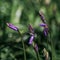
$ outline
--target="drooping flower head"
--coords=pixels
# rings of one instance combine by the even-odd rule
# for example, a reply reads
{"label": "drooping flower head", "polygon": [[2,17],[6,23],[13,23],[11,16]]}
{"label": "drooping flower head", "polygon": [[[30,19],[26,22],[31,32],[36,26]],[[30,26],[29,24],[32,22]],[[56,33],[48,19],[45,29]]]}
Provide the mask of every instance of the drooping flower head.
{"label": "drooping flower head", "polygon": [[48,25],[44,23],[40,24],[40,26],[45,28],[44,29],[43,31],[45,36],[49,35],[48,34]]}
{"label": "drooping flower head", "polygon": [[40,24],[41,27],[44,27],[44,30],[43,31],[45,36],[49,35],[48,34],[48,26],[46,22],[45,18],[42,12],[39,12],[40,16],[41,19],[43,23]]}
{"label": "drooping flower head", "polygon": [[18,31],[19,29],[17,27],[10,23],[6,23],[8,27],[12,29],[13,30]]}
{"label": "drooping flower head", "polygon": [[30,33],[31,36],[29,40],[29,44],[32,44],[34,39],[34,30],[32,26],[30,24],[29,27],[28,26]]}

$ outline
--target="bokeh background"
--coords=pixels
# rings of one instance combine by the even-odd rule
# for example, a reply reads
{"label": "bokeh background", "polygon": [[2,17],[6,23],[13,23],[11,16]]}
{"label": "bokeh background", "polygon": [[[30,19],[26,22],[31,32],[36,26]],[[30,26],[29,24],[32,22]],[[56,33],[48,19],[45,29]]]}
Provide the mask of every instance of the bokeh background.
{"label": "bokeh background", "polygon": [[[37,43],[39,48],[39,52],[41,60],[44,60],[44,57],[42,52],[43,48],[46,48],[47,46],[46,40],[48,39],[49,40],[49,38],[46,39],[46,38],[43,33],[43,29],[38,25],[42,22],[39,15],[39,11],[42,11],[43,12],[47,22],[49,26],[49,30],[50,30],[52,37],[52,41],[53,45],[54,49],[53,47],[54,53],[53,51],[55,59],[53,60],[60,60],[60,0],[0,0],[0,60],[23,60],[23,52],[22,48],[21,39],[18,33],[17,32],[10,29],[6,26],[6,23],[9,22],[13,24],[19,28],[21,33],[23,34],[23,38],[25,45],[26,50],[27,60],[35,60],[36,54],[32,46],[28,44],[28,43],[30,36],[30,35],[26,33],[30,32],[28,30],[28,25],[31,24],[35,30],[35,40],[34,38],[35,43]],[[51,59],[51,45],[49,41],[48,45],[48,51]]]}

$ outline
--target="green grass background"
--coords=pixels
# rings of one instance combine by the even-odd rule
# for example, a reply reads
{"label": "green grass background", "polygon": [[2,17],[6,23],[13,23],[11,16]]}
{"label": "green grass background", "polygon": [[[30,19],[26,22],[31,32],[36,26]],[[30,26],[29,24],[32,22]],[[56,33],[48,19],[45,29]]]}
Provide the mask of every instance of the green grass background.
{"label": "green grass background", "polygon": [[[23,60],[23,52],[22,48],[21,39],[17,32],[10,29],[6,26],[6,23],[9,22],[13,24],[19,28],[21,33],[22,33],[24,37],[23,38],[23,39],[25,43],[26,50],[27,60],[35,60],[36,56],[36,54],[32,46],[31,47],[28,43],[30,35],[26,34],[28,33],[28,25],[30,24],[34,27],[36,35],[35,40],[34,38],[35,43],[36,43],[38,44],[40,56],[41,60],[45,60],[44,59],[42,52],[43,48],[47,48],[47,42],[46,44],[48,38],[48,41],[49,39],[48,37],[46,40],[46,38],[43,33],[42,31],[44,30],[38,25],[42,22],[39,15],[39,11],[43,11],[44,15],[49,26],[49,31],[51,32],[52,38],[53,47],[54,53],[53,51],[55,59],[56,60],[60,60],[60,0],[0,0],[0,59],[3,60]],[[50,55],[50,59],[51,57],[51,46],[50,41],[48,44],[48,51]]]}

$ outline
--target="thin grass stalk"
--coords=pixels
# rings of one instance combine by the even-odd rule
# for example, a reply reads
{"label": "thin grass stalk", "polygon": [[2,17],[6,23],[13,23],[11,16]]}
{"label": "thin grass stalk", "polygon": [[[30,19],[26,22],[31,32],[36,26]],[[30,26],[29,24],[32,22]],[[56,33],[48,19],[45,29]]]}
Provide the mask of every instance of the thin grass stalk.
{"label": "thin grass stalk", "polygon": [[38,59],[40,60],[40,58],[39,51],[37,52],[38,56]]}
{"label": "thin grass stalk", "polygon": [[36,51],[36,57],[37,55],[36,59],[39,60],[40,60],[40,58],[39,51]]}
{"label": "thin grass stalk", "polygon": [[23,41],[21,33],[18,31],[19,35],[21,36],[21,40],[23,48],[24,54],[24,60],[26,60],[26,53],[24,43],[24,41]]}
{"label": "thin grass stalk", "polygon": [[36,52],[36,60],[38,60],[38,57]]}
{"label": "thin grass stalk", "polygon": [[51,42],[51,50],[52,56],[52,60],[54,60],[54,53],[53,55],[54,52],[53,47],[54,49],[53,44],[52,37],[51,36],[51,32],[49,35],[49,38]]}

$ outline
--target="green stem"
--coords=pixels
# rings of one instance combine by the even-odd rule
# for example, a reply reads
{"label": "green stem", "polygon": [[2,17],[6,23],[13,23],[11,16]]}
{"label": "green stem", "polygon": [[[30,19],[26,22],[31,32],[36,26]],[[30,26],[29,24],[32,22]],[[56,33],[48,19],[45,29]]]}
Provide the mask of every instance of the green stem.
{"label": "green stem", "polygon": [[40,60],[40,58],[39,51],[37,52],[38,56],[38,59]]}
{"label": "green stem", "polygon": [[24,43],[24,41],[23,41],[21,33],[18,31],[18,32],[21,37],[22,44],[23,46],[24,56],[24,60],[26,60],[26,53]]}
{"label": "green stem", "polygon": [[36,51],[36,57],[37,55],[36,59],[39,60],[40,60],[39,51]]}
{"label": "green stem", "polygon": [[48,38],[47,40],[47,51],[48,49]]}
{"label": "green stem", "polygon": [[24,60],[26,60],[26,56],[24,44],[24,43],[23,39],[22,41],[24,52]]}
{"label": "green stem", "polygon": [[49,38],[50,36],[51,46],[52,56],[52,60],[54,60],[54,55],[53,57],[54,49],[53,51],[54,46],[53,48],[53,42],[51,38],[51,33],[50,35]]}
{"label": "green stem", "polygon": [[36,54],[36,60],[38,60],[37,53]]}

